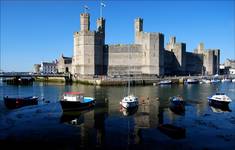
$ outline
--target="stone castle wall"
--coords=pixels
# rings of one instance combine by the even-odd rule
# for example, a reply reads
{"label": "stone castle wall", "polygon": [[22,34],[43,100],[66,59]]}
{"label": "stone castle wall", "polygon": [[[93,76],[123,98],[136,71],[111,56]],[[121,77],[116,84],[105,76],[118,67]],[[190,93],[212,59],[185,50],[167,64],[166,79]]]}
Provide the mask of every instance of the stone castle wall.
{"label": "stone castle wall", "polygon": [[186,52],[186,43],[176,43],[176,37],[171,37],[170,42],[166,46],[166,50],[164,47],[164,36],[162,33],[150,32],[143,32],[143,19],[139,18],[136,19],[134,24],[135,34],[135,40],[134,44],[116,45],[105,45],[105,21],[102,17],[97,20],[97,31],[90,31],[90,27],[89,14],[80,14],[81,27],[81,32],[74,32],[74,52],[72,64],[72,74],[91,75],[126,75],[129,73],[133,74],[164,75],[171,75],[200,74],[203,72],[207,72],[207,74],[214,74],[218,68],[220,54],[220,50],[211,50],[207,52],[204,49],[204,45],[201,43],[194,53]]}

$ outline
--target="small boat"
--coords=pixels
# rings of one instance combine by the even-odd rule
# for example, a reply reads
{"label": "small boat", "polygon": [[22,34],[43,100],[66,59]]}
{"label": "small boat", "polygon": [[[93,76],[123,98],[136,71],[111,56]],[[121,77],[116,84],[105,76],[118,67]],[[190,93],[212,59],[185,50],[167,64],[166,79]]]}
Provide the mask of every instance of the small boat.
{"label": "small boat", "polygon": [[133,95],[129,95],[129,96],[124,97],[121,101],[120,103],[122,107],[127,108],[133,108],[138,106],[138,98]]}
{"label": "small boat", "polygon": [[[131,76],[130,73],[130,69],[128,69],[128,84],[127,93],[126,95],[128,96],[124,96],[120,102],[120,105],[125,108],[130,108],[137,107],[139,103],[138,101],[138,97],[134,95],[129,91],[131,91],[131,87],[129,86],[131,86],[130,77]],[[128,56],[128,61],[128,65],[132,63],[129,62],[130,60],[130,56]],[[131,54],[129,51],[129,47],[128,50],[129,54]]]}
{"label": "small boat", "polygon": [[235,79],[232,79],[232,82],[235,82]]}
{"label": "small boat", "polygon": [[90,97],[84,97],[82,93],[78,92],[65,92],[63,95],[62,99],[60,101],[61,106],[64,112],[65,111],[80,110],[84,110],[92,107],[95,106],[95,102],[96,102],[94,98]]}
{"label": "small boat", "polygon": [[170,102],[170,107],[169,107],[171,111],[172,111],[176,114],[180,115],[184,115],[185,111],[185,105],[184,107],[185,103],[182,97],[180,96],[174,96],[169,98]]}
{"label": "small boat", "polygon": [[218,79],[213,79],[212,78],[211,83],[219,83],[221,81]]}
{"label": "small boat", "polygon": [[22,97],[12,97],[4,96],[4,100],[5,106],[9,109],[14,109],[19,108],[24,106],[33,105],[37,105],[38,103],[38,98],[40,98],[36,96]]}
{"label": "small boat", "polygon": [[164,81],[160,81],[159,84],[160,85],[167,85],[172,84],[172,81],[170,80],[162,80]]}
{"label": "small boat", "polygon": [[231,79],[225,78],[220,81],[222,82],[231,82]]}
{"label": "small boat", "polygon": [[202,79],[202,82],[207,84],[211,83],[211,80],[207,79]]}
{"label": "small boat", "polygon": [[180,127],[170,124],[160,124],[157,128],[163,133],[170,137],[171,138],[176,139],[180,139],[185,138],[186,134],[186,129],[182,127]]}
{"label": "small boat", "polygon": [[208,97],[208,100],[209,104],[216,106],[221,106],[219,107],[227,106],[232,100],[224,93],[220,93],[222,92],[218,93],[220,92],[216,93],[215,95]]}
{"label": "small boat", "polygon": [[199,80],[195,79],[188,79],[187,78],[186,83],[191,84],[198,84],[199,82]]}

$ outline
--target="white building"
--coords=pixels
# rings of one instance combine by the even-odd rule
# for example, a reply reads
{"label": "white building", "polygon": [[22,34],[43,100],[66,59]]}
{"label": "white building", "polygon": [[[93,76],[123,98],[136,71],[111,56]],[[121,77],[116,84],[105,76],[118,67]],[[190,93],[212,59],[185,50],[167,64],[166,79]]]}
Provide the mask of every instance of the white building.
{"label": "white building", "polygon": [[57,73],[57,62],[41,62],[40,72],[46,74]]}

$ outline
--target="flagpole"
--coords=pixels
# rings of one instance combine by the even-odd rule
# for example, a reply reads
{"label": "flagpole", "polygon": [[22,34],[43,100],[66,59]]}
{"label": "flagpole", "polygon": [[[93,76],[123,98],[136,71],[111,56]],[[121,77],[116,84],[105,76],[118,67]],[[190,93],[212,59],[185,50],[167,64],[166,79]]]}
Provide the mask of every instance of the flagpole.
{"label": "flagpole", "polygon": [[102,18],[102,2],[101,0],[100,7],[100,18]]}

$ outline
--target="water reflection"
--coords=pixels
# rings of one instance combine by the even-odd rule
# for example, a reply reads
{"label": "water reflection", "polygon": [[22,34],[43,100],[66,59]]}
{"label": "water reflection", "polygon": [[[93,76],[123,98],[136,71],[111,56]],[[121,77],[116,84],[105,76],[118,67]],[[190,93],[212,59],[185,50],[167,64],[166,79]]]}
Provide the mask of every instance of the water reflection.
{"label": "water reflection", "polygon": [[229,107],[229,105],[224,105],[220,106],[222,105],[217,105],[209,104],[209,105],[211,109],[214,113],[218,113],[227,112],[231,112],[232,111]]}
{"label": "water reflection", "polygon": [[182,127],[176,126],[172,124],[162,124],[158,126],[158,129],[163,133],[171,138],[176,139],[181,139],[186,137],[186,129]]}
{"label": "water reflection", "polygon": [[[180,144],[184,145],[184,142],[189,142],[188,147],[181,149],[189,149],[203,141],[199,137],[209,138],[232,145],[233,138],[228,139],[232,142],[220,140],[217,135],[223,133],[222,137],[226,134],[231,135],[230,131],[234,129],[234,113],[230,109],[234,110],[234,101],[230,104],[230,108],[214,108],[214,106],[208,106],[207,96],[215,92],[216,88],[212,85],[174,85],[162,87],[158,86],[140,86],[134,87],[137,96],[144,99],[136,110],[131,112],[124,110],[120,111],[120,107],[119,102],[123,96],[123,87],[102,87],[94,86],[74,85],[70,86],[66,85],[34,85],[31,90],[26,87],[0,86],[0,96],[16,93],[20,95],[26,95],[30,93],[38,94],[39,93],[44,96],[46,100],[50,100],[50,104],[40,105],[29,110],[28,108],[13,112],[7,111],[4,115],[0,115],[1,119],[0,124],[1,128],[0,139],[8,139],[9,132],[13,140],[23,139],[21,141],[27,141],[27,139],[36,139],[33,141],[44,141],[48,142],[55,141],[59,143],[65,141],[66,148],[74,147],[74,149],[133,149],[137,147],[144,149],[147,144],[151,150],[157,147],[160,149],[171,149]],[[61,94],[66,91],[79,91],[96,98],[96,106],[92,109],[86,111],[78,112],[63,113],[58,101]],[[170,109],[168,98],[174,95],[182,95],[186,103],[185,108],[184,115],[179,115]],[[234,100],[235,96],[233,91],[227,91],[229,96]],[[228,114],[215,115],[212,111],[217,112],[232,112]],[[178,138],[188,138],[185,140],[173,140]],[[197,148],[202,149],[211,145]],[[164,129],[158,129],[161,125]],[[172,146],[167,147],[169,142]],[[3,103],[0,103],[2,109]],[[219,123],[223,120],[223,124]],[[233,133],[231,137],[235,137]]]}

